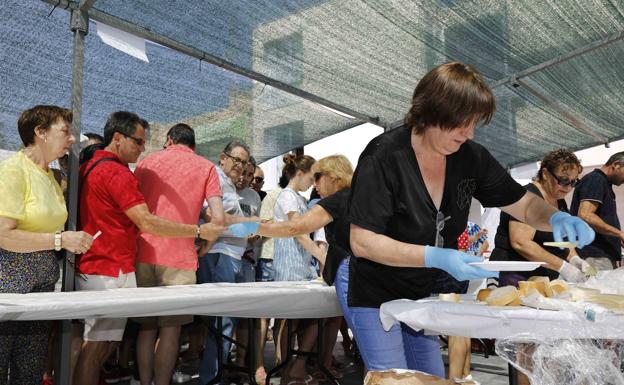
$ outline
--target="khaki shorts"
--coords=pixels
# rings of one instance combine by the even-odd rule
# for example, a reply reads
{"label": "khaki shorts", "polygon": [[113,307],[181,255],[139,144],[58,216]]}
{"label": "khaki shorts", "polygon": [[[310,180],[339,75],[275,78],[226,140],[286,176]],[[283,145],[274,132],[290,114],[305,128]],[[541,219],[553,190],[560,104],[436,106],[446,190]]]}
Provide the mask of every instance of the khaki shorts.
{"label": "khaki shorts", "polygon": [[[123,337],[127,318],[98,318],[96,319],[84,319],[85,323],[83,337],[85,341],[121,341]],[[136,288],[136,282],[135,273],[122,274],[120,270],[118,277],[113,277],[101,275],[85,275],[86,280],[82,279],[76,279],[76,286],[77,290],[98,290],[124,288]]]}
{"label": "khaki shorts", "polygon": [[[135,267],[137,283],[138,287],[152,287],[182,285],[191,285],[196,283],[196,272],[191,270],[182,270],[160,265],[141,263],[137,263]],[[179,326],[191,323],[193,322],[193,315],[177,315],[173,316],[149,317],[132,318],[134,321],[143,325],[163,327]]]}

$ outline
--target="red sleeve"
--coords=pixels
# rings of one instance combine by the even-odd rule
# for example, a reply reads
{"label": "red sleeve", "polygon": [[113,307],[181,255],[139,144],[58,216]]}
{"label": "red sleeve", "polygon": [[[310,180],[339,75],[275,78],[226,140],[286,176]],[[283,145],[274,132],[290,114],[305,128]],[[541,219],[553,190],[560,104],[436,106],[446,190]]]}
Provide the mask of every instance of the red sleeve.
{"label": "red sleeve", "polygon": [[128,170],[123,172],[120,172],[115,174],[108,185],[110,194],[112,198],[119,207],[121,211],[125,211],[139,204],[145,203],[144,197],[140,190],[138,179]]}
{"label": "red sleeve", "polygon": [[206,184],[205,197],[206,199],[215,196],[223,196],[221,189],[219,176],[214,165],[210,165],[209,172],[209,176]]}

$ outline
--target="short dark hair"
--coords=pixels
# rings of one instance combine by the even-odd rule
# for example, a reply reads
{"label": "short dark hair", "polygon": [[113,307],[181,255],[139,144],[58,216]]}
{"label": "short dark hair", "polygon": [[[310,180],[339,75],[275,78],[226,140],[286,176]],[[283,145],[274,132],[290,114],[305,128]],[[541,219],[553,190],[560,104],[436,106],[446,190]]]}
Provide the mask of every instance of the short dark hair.
{"label": "short dark hair", "polygon": [[580,161],[572,151],[565,149],[557,149],[546,154],[542,160],[541,160],[539,169],[535,178],[539,181],[543,181],[544,177],[543,170],[546,169],[553,174],[558,167],[562,167],[562,171],[570,167],[575,167],[580,175],[583,169]]}
{"label": "short dark hair", "polygon": [[103,142],[99,142],[101,143],[95,143],[88,146],[81,150],[80,154],[79,155],[79,164],[81,165],[91,160],[97,150],[102,150],[106,147],[105,146]]}
{"label": "short dark hair", "polygon": [[99,143],[104,143],[104,137],[96,133],[89,132],[83,134],[90,140],[95,141]]}
{"label": "short dark hair", "polygon": [[611,164],[617,163],[623,166],[624,166],[624,151],[613,154],[613,155],[610,156],[605,165],[608,166],[613,165]]}
{"label": "short dark hair", "polygon": [[443,130],[450,130],[461,127],[469,123],[483,121],[485,125],[489,123],[495,111],[495,100],[490,88],[476,69],[469,65],[459,62],[450,62],[439,66],[427,73],[419,82],[413,94],[411,107],[405,118],[404,122],[407,127],[414,130],[418,134],[422,134],[428,126],[438,126]]}
{"label": "short dark hair", "polygon": [[230,155],[233,149],[237,147],[243,148],[250,156],[251,154],[249,147],[244,142],[236,140],[233,141],[229,142],[226,146],[223,151],[223,153]]}
{"label": "short dark hair", "polygon": [[149,130],[149,125],[146,120],[140,118],[137,114],[126,111],[118,111],[111,114],[107,120],[104,129],[104,143],[106,146],[110,145],[115,132],[120,132],[127,135],[133,135],[136,131],[138,125],[142,126],[145,130]]}
{"label": "short dark hair", "polygon": [[34,143],[35,132],[35,128],[40,127],[46,130],[60,118],[64,120],[68,123],[71,123],[73,115],[71,110],[53,105],[37,105],[22,112],[17,122],[19,135],[25,147]]}
{"label": "short dark hair", "polygon": [[174,144],[181,144],[191,148],[195,148],[196,144],[194,130],[189,125],[182,123],[178,123],[171,127],[167,133],[166,136],[171,139]]}
{"label": "short dark hair", "polygon": [[254,157],[252,156],[250,156],[248,162],[251,166],[252,164],[254,168],[254,172],[257,167],[257,163]]}

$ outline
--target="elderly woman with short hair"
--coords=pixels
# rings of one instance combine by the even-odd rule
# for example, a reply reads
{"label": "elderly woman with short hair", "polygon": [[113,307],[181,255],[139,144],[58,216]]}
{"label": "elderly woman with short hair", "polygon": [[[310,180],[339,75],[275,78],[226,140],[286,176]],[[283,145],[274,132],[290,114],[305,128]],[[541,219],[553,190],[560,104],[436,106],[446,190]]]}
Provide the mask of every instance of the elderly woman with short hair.
{"label": "elderly woman with short hair", "polygon": [[[39,105],[23,112],[18,121],[18,131],[25,148],[0,163],[0,253],[0,293],[24,293],[53,291],[59,276],[59,268],[54,251],[66,249],[74,253],[83,253],[91,247],[93,239],[88,233],[63,230],[67,217],[67,211],[63,194],[48,164],[66,154],[75,140],[70,127],[72,111],[60,107]],[[10,383],[29,385],[41,383],[43,374],[48,345],[49,321],[20,321],[16,322],[0,322],[0,383],[6,383],[10,372]]]}

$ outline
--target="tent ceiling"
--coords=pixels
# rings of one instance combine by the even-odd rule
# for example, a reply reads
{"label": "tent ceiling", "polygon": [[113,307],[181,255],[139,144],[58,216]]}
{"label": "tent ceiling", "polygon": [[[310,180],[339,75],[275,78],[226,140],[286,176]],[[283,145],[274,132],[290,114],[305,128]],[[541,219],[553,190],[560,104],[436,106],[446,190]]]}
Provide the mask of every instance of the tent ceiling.
{"label": "tent ceiling", "polygon": [[[492,124],[478,129],[477,140],[486,145],[503,164],[510,166],[541,157],[546,152],[558,147],[581,148],[596,144],[600,137],[611,140],[624,136],[624,126],[618,110],[621,104],[623,42],[617,41],[529,75],[522,80],[545,97],[541,98],[523,88],[499,83],[518,73],[624,31],[624,3],[605,0],[561,1],[443,0],[410,2],[399,0],[314,0],[153,1],[97,0],[92,13],[121,19],[232,64],[243,71],[254,72],[306,93],[302,97],[217,68],[198,60],[163,47],[148,44],[149,65],[104,46],[91,28],[85,52],[84,130],[99,130],[107,114],[118,108],[133,109],[161,127],[180,120],[200,123],[206,155],[219,147],[228,137],[243,136],[261,159],[357,124],[365,117],[379,118],[380,124],[389,126],[402,118],[409,105],[411,94],[419,78],[434,66],[453,59],[474,64],[495,87],[498,109]],[[10,0],[0,27],[11,39],[0,42],[0,76],[12,78],[5,84],[0,103],[0,123],[11,126],[10,130],[0,127],[0,133],[14,132],[15,115],[26,106],[45,101],[66,105],[69,99],[71,44],[67,15],[60,7],[47,19],[51,6],[37,1]],[[358,119],[349,119],[303,99],[310,95],[358,113]],[[570,116],[594,132],[594,136],[578,129]],[[24,66],[19,52],[35,60]]]}

